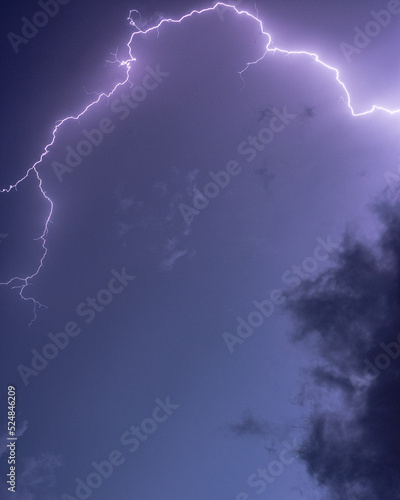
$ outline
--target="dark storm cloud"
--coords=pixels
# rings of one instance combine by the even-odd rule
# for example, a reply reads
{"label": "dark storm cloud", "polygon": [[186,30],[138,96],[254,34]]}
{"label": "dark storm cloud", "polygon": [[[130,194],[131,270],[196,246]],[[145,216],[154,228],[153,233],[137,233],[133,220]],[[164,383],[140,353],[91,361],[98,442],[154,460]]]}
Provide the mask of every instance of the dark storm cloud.
{"label": "dark storm cloud", "polygon": [[344,238],[343,247],[338,254],[335,264],[313,282],[307,282],[290,298],[289,307],[296,321],[295,339],[306,343],[317,352],[318,365],[311,370],[307,395],[312,400],[312,411],[306,438],[303,443],[301,454],[310,474],[328,491],[332,499],[392,500],[400,495],[400,360],[400,226],[400,203],[384,201],[374,206],[374,210],[381,223],[381,232],[377,242],[371,243],[357,241],[348,233]]}

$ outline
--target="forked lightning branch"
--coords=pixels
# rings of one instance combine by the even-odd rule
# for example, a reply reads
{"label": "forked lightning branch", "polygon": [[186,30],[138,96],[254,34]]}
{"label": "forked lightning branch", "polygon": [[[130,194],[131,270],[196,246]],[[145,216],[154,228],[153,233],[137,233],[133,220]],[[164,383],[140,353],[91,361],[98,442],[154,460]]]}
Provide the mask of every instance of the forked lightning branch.
{"label": "forked lightning branch", "polygon": [[[0,284],[19,289],[20,298],[33,304],[33,320],[35,320],[37,309],[41,304],[33,297],[26,295],[26,290],[40,271],[47,253],[47,237],[54,206],[53,200],[47,195],[40,172],[40,167],[45,167],[44,160],[56,141],[59,129],[67,122],[77,120],[81,117],[90,109],[105,98],[109,98],[130,81],[130,73],[136,60],[132,52],[135,39],[151,32],[160,33],[160,28],[165,24],[179,24],[184,23],[186,19],[214,11],[218,14],[222,9],[225,13],[229,11],[236,15],[252,19],[259,26],[260,32],[266,39],[266,44],[264,52],[258,59],[248,62],[238,75],[242,78],[245,72],[252,66],[265,59],[267,55],[301,56],[311,58],[330,73],[341,89],[343,100],[353,117],[362,116],[377,111],[382,111],[391,115],[399,113],[400,109],[390,109],[374,104],[361,111],[356,111],[352,105],[350,94],[345,84],[341,79],[338,69],[321,60],[318,54],[298,49],[292,50],[275,47],[271,37],[265,29],[262,20],[256,15],[225,2],[219,2],[213,6],[198,10],[194,10],[177,19],[163,19],[157,24],[143,31],[130,19],[130,24],[135,30],[130,37],[126,45],[129,56],[126,60],[118,61],[120,67],[125,68],[125,77],[108,92],[103,92],[77,115],[68,116],[58,121],[54,127],[51,136],[51,140],[43,149],[38,159],[27,169],[25,174],[13,184],[6,188],[1,188],[0,193],[9,193],[30,177],[36,178],[37,188],[49,206],[48,213],[44,216],[43,229],[37,238],[41,242],[42,250],[42,255],[30,273],[24,276],[13,276]],[[57,14],[59,6],[69,2],[66,0],[43,0],[39,3],[43,11],[36,13],[31,20],[25,18],[23,28],[24,32],[20,35],[14,33],[9,37],[15,51],[20,50],[21,44],[25,44],[36,35],[40,24],[44,27],[52,16]],[[107,124],[101,133],[106,134],[111,128],[111,124]],[[94,147],[93,136],[91,142],[85,145],[89,149]],[[397,0],[391,0],[389,5],[396,4]],[[241,36],[240,31],[237,36]]]}

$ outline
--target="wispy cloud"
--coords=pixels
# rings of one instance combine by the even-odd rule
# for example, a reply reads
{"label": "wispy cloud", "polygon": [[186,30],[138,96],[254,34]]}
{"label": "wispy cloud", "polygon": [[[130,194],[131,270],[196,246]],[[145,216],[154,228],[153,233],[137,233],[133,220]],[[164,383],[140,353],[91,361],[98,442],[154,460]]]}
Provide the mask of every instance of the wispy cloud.
{"label": "wispy cloud", "polygon": [[171,271],[178,260],[183,257],[188,253],[187,249],[183,250],[178,250],[171,253],[168,257],[163,259],[161,263],[161,268],[165,271]]}
{"label": "wispy cloud", "polygon": [[256,416],[250,412],[246,412],[239,421],[227,425],[232,433],[237,436],[257,436],[264,437],[271,433],[272,428],[271,424],[267,421]]}
{"label": "wispy cloud", "polygon": [[[15,494],[11,497],[16,500],[55,500],[58,498],[53,491],[56,484],[56,480],[55,471],[64,464],[61,456],[50,453],[44,453],[36,457],[30,457],[20,461],[21,466],[19,468],[17,478],[17,486]],[[3,483],[0,489],[1,498],[7,498],[12,494],[7,490],[7,486]]]}

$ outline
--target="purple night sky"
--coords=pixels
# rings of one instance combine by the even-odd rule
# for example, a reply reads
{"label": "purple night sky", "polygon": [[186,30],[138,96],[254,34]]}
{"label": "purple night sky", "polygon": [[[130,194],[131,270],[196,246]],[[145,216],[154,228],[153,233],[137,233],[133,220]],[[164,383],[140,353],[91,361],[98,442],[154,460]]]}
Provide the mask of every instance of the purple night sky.
{"label": "purple night sky", "polygon": [[[399,38],[400,0],[338,2],[281,0],[240,1],[217,6],[199,2],[160,2],[42,0],[7,6],[1,22],[4,63],[2,97],[3,136],[0,204],[3,216],[0,228],[1,272],[0,498],[23,500],[131,499],[316,500],[392,500],[399,497],[400,297],[400,155]],[[15,387],[16,431],[10,426],[9,387]]]}

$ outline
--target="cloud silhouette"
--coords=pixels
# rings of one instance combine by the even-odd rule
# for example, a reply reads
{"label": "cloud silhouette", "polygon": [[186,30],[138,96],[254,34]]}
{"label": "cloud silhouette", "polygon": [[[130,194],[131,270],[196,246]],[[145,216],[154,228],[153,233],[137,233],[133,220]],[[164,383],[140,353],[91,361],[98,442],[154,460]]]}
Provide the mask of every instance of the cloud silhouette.
{"label": "cloud silhouette", "polygon": [[287,303],[295,321],[294,341],[306,343],[317,355],[316,365],[309,369],[303,403],[311,405],[312,410],[300,455],[307,466],[309,472],[327,492],[330,499],[393,500],[400,497],[400,343],[400,203],[386,200],[374,205],[373,209],[382,227],[379,238],[373,243],[360,242],[347,233],[332,266],[313,281],[304,282],[301,287],[291,294]]}

